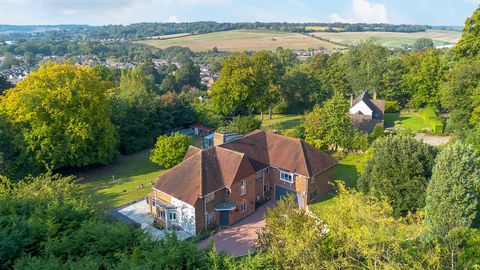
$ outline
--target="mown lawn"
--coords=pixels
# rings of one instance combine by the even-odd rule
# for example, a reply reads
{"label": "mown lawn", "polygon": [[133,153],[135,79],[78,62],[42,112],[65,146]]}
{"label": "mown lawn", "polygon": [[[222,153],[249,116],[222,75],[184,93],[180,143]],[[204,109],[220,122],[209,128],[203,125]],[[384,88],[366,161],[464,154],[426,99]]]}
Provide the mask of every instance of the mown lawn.
{"label": "mown lawn", "polygon": [[110,165],[87,169],[76,174],[82,181],[81,183],[86,185],[86,192],[91,198],[92,202],[98,206],[102,210],[118,207],[143,197],[151,191],[151,184],[155,181],[156,177],[165,172],[161,167],[153,163],[149,160],[150,150],[144,150],[142,151],[120,157],[117,161]]}
{"label": "mown lawn", "polygon": [[427,123],[423,120],[421,116],[416,113],[405,114],[395,113],[386,113],[384,117],[385,123],[385,127],[393,127],[396,120],[397,121],[401,121],[402,125],[402,128],[406,129],[410,129],[412,131],[417,132],[423,129],[428,127]]}
{"label": "mown lawn", "polygon": [[[303,120],[302,119],[302,115],[294,115],[276,114],[272,115],[272,119],[268,119],[268,114],[264,114],[264,121],[263,119],[261,128],[267,130],[283,130],[290,129],[302,124]],[[255,117],[260,120],[261,116],[260,115],[256,115]]]}
{"label": "mown lawn", "polygon": [[[355,153],[349,155],[345,158],[339,161],[339,164],[336,166],[334,174],[334,180],[340,180],[345,182],[346,187],[351,188],[356,188],[358,179],[360,175],[364,168],[362,162],[366,153]],[[310,206],[312,211],[316,212],[321,210],[321,208],[333,202],[332,198],[336,196],[333,194],[329,194],[323,197],[322,199],[315,203]]]}
{"label": "mown lawn", "polygon": [[[86,192],[91,198],[92,202],[98,206],[100,210],[115,208],[136,200],[140,199],[152,191],[151,186],[158,176],[168,171],[149,161],[150,150],[147,149],[128,155],[121,156],[117,161],[110,165],[91,168],[85,168],[81,171],[74,174],[82,179],[81,183],[86,185]],[[192,144],[200,148],[202,141],[200,136],[193,136],[192,140]]]}

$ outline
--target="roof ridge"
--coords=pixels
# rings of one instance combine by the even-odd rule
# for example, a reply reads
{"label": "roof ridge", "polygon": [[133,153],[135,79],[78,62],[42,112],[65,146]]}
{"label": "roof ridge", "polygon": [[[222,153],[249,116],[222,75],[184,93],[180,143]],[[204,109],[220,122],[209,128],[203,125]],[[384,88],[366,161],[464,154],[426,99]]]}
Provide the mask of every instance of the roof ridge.
{"label": "roof ridge", "polygon": [[213,148],[218,149],[224,150],[237,154],[244,155],[244,153],[234,150],[223,147],[221,146],[224,144],[216,146]]}
{"label": "roof ridge", "polygon": [[307,162],[306,152],[305,149],[305,144],[304,146],[305,142],[303,140],[299,139],[300,143],[301,151],[302,151],[302,155],[306,168],[308,174],[311,175],[312,173],[309,162]]}

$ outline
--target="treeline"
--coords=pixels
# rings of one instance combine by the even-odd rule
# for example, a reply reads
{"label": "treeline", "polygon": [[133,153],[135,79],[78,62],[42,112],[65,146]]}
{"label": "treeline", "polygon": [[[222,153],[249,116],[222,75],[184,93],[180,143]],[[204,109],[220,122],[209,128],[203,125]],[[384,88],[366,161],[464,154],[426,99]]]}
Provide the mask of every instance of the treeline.
{"label": "treeline", "polygon": [[360,23],[301,23],[271,22],[267,23],[263,22],[241,23],[222,23],[210,21],[201,21],[199,22],[165,23],[138,23],[126,25],[86,26],[81,25],[63,26],[59,26],[60,31],[47,31],[43,33],[35,33],[27,34],[28,30],[33,29],[32,26],[9,26],[17,31],[4,37],[16,40],[23,38],[28,38],[28,34],[32,37],[50,39],[114,39],[128,39],[132,40],[141,39],[148,37],[182,33],[203,34],[213,32],[246,29],[266,29],[278,31],[295,32],[303,33],[317,31],[308,28],[315,27],[328,28],[320,31],[334,31],[351,32],[374,31],[399,32],[422,32],[427,30],[428,26],[422,25],[398,25],[378,23],[374,24]]}

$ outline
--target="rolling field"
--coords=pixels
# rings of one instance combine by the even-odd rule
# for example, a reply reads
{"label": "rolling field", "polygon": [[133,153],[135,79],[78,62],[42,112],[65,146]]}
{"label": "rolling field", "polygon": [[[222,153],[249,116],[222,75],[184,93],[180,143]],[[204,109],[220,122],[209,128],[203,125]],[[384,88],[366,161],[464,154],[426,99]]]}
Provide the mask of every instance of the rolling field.
{"label": "rolling field", "polygon": [[363,40],[365,40],[371,37],[377,38],[382,45],[391,48],[400,48],[406,46],[412,46],[417,39],[424,37],[431,38],[434,42],[435,46],[438,46],[450,44],[455,44],[461,36],[461,32],[438,30],[427,30],[426,32],[410,33],[379,32],[346,32],[338,33],[316,32],[312,34],[322,38],[347,45],[354,45]]}
{"label": "rolling field", "polygon": [[249,50],[253,51],[262,50],[274,50],[279,47],[294,49],[325,48],[330,50],[341,46],[296,33],[292,33],[276,31],[262,30],[234,30],[197,35],[187,36],[163,40],[146,40],[138,41],[138,43],[144,44],[160,48],[164,48],[172,46],[177,46],[188,47],[194,51],[201,51],[210,50],[216,46],[219,50],[230,51],[238,51]]}

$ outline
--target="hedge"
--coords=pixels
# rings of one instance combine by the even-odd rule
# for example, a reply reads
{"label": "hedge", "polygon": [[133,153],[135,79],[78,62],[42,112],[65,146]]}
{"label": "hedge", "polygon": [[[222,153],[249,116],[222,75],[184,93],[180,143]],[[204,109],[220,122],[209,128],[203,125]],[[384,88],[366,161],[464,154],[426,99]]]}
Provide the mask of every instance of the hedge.
{"label": "hedge", "polygon": [[425,121],[429,128],[431,128],[434,134],[442,134],[443,132],[443,123],[440,117],[438,116],[433,108],[425,108],[419,110],[419,114],[423,119]]}

